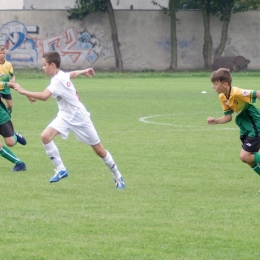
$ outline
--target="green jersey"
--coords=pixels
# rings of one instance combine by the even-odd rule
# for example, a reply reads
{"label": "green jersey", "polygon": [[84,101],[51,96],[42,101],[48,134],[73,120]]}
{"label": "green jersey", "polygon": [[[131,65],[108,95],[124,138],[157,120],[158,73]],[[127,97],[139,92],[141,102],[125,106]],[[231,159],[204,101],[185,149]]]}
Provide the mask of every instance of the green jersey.
{"label": "green jersey", "polygon": [[10,115],[7,111],[7,109],[3,102],[1,100],[0,102],[0,125],[2,125],[7,122],[10,121]]}
{"label": "green jersey", "polygon": [[256,107],[255,102],[257,97],[256,96],[257,90],[247,90],[235,87],[231,87],[229,97],[226,97],[223,93],[219,96],[222,107],[225,115],[227,115],[235,112],[237,114],[235,122],[240,129],[240,136],[248,136],[253,138],[260,137],[260,110]]}

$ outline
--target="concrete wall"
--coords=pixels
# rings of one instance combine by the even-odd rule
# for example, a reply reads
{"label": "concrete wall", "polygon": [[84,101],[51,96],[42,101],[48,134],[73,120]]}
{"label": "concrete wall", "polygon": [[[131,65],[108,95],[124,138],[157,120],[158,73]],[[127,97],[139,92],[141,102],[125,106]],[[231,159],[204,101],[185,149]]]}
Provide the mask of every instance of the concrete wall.
{"label": "concrete wall", "polygon": [[23,0],[1,0],[0,10],[13,9],[23,9]]}
{"label": "concrete wall", "polygon": [[[111,32],[107,14],[97,14],[87,17],[84,22],[76,21],[69,21],[67,17],[68,13],[62,10],[36,10],[10,10],[1,12],[0,44],[5,45],[8,50],[8,58],[16,68],[21,67],[41,67],[41,60],[43,52],[57,50],[62,56],[63,69],[71,69],[89,67],[100,69],[113,69],[115,65],[114,56],[111,39]],[[142,70],[146,69],[165,70],[169,67],[170,59],[170,18],[161,11],[115,11],[119,38],[125,70]],[[259,44],[260,20],[260,11],[251,11],[233,15],[230,24],[227,45],[223,56],[236,56],[241,55],[252,62],[248,65],[248,69],[260,70],[260,48]],[[180,23],[177,27],[178,49],[178,69],[183,70],[203,69],[204,64],[202,53],[204,28],[200,11],[179,11],[176,16],[180,19]],[[218,18],[212,17],[211,24],[211,31],[215,50],[219,44],[221,32],[221,24]]]}
{"label": "concrete wall", "polygon": [[[13,10],[26,9],[36,9],[41,10],[60,9],[65,9],[68,7],[73,8],[75,5],[76,0],[44,0],[46,1],[40,0],[1,0],[0,10],[15,9]],[[160,10],[160,7],[152,4],[150,0],[111,0],[114,9],[124,10],[129,10],[131,6],[132,6],[134,10]],[[162,5],[162,6],[166,6],[167,8],[169,0],[158,0],[156,1]]]}

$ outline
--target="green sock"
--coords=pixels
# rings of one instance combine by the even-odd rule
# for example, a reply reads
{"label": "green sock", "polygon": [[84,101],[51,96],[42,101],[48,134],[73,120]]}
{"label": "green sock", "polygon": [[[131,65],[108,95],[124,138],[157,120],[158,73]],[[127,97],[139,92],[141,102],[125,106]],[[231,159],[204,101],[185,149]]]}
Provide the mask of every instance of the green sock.
{"label": "green sock", "polygon": [[259,176],[260,174],[260,166],[259,168],[260,165],[259,164],[255,164],[255,165],[251,167]]}
{"label": "green sock", "polygon": [[254,163],[257,163],[255,164],[260,163],[260,154],[256,153],[252,155],[254,155]]}
{"label": "green sock", "polygon": [[1,150],[0,151],[0,155],[9,161],[16,164],[22,163],[22,162],[15,154],[10,151],[7,147],[3,146]]}
{"label": "green sock", "polygon": [[14,136],[13,136],[15,141],[15,145],[17,142],[17,137],[15,133]]}

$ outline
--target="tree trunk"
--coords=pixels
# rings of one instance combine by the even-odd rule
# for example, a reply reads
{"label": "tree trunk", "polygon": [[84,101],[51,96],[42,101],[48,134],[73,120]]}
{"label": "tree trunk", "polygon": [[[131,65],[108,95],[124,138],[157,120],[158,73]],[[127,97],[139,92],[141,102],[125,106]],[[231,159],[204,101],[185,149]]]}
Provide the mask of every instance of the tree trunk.
{"label": "tree trunk", "polygon": [[215,53],[214,58],[215,59],[221,57],[221,56],[224,51],[226,45],[227,39],[228,29],[230,21],[232,9],[232,6],[231,6],[227,4],[225,9],[225,13],[223,21],[221,37],[220,43]]}
{"label": "tree trunk", "polygon": [[119,45],[120,45],[118,38],[117,28],[116,25],[114,13],[112,5],[110,0],[106,0],[108,16],[109,16],[110,25],[111,27],[113,47],[115,56],[116,66],[116,70],[120,71],[121,73],[123,70],[123,63],[122,59]]}
{"label": "tree trunk", "polygon": [[211,69],[212,67],[211,56],[212,48],[213,44],[212,39],[210,32],[210,13],[206,5],[207,3],[203,4],[202,5],[202,13],[204,25],[204,40],[203,49],[204,67],[206,69]]}
{"label": "tree trunk", "polygon": [[177,44],[176,19],[176,11],[175,0],[170,0],[169,4],[169,8],[171,20],[171,61],[170,65],[169,70],[171,70],[175,71],[177,68]]}

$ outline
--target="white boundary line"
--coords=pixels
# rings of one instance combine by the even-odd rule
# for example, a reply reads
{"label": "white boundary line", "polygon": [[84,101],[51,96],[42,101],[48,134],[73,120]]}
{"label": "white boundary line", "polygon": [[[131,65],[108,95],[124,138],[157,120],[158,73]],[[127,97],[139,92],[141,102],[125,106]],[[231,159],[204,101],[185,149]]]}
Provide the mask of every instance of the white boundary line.
{"label": "white boundary line", "polygon": [[[224,127],[220,128],[213,125],[209,127],[209,125],[208,127],[205,119],[205,126],[191,125],[184,125],[167,123],[163,123],[152,121],[150,119],[158,117],[169,116],[174,116],[178,117],[182,114],[184,115],[184,113],[178,113],[180,114],[164,114],[152,115],[139,118],[139,121],[143,123],[160,125],[165,126],[169,126],[183,128],[193,128],[193,131],[201,131],[196,129],[197,128],[207,129],[214,130],[239,130],[236,128],[228,127]],[[193,113],[197,115],[199,113]]]}

